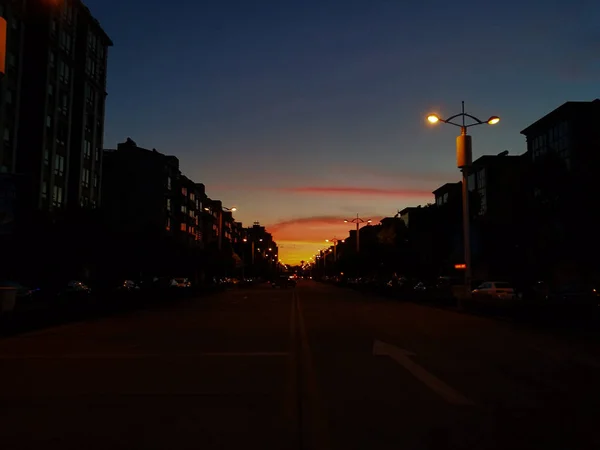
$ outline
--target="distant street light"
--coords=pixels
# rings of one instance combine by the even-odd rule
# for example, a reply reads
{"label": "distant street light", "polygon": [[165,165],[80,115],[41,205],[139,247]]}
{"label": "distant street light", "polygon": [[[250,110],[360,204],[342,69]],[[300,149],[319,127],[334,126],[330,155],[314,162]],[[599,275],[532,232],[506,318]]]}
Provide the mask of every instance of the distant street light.
{"label": "distant street light", "polygon": [[[463,212],[463,226],[465,277],[465,297],[470,299],[471,293],[471,282],[472,274],[470,240],[470,229],[469,198],[468,179],[470,168],[472,164],[472,143],[471,136],[467,134],[467,128],[485,124],[493,125],[497,124],[501,119],[497,116],[491,116],[487,121],[483,121],[465,112],[463,100],[461,113],[457,114],[446,119],[442,119],[436,114],[427,115],[427,119],[432,125],[441,122],[456,126],[461,129],[461,134],[456,139],[457,167],[462,171],[462,190]],[[455,123],[451,120],[462,116],[462,123]],[[465,117],[472,119],[475,123],[465,124]]]}
{"label": "distant street light", "polygon": [[356,225],[356,248],[358,254],[360,250],[359,228],[361,223],[371,223],[371,219],[366,220],[359,217],[358,212],[356,218],[344,220],[345,223],[355,223]]}

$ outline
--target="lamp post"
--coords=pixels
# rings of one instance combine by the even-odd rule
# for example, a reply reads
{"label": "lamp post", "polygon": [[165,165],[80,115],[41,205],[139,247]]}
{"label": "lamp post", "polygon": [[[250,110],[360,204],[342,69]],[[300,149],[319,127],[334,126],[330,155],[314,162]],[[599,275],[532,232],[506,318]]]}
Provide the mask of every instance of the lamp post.
{"label": "lamp post", "polygon": [[334,237],[335,238],[330,239],[326,239],[325,242],[333,242],[334,256],[334,262],[337,261],[337,246],[338,242],[344,243],[344,241]]}
{"label": "lamp post", "polygon": [[[465,274],[464,287],[465,291],[464,298],[470,298],[471,294],[471,288],[472,268],[471,263],[470,230],[469,195],[468,182],[469,173],[472,163],[472,141],[471,136],[467,134],[467,129],[474,126],[486,124],[493,125],[497,124],[501,119],[497,116],[492,116],[486,121],[482,121],[472,115],[465,113],[464,104],[463,100],[462,105],[461,113],[452,116],[447,119],[442,119],[436,114],[427,115],[427,119],[432,125],[441,122],[456,126],[461,129],[461,133],[456,139],[456,147],[457,167],[462,171],[462,191],[463,213],[463,230],[464,252]],[[461,123],[455,123],[451,120],[461,117]],[[465,120],[468,116],[474,123],[467,124]]]}
{"label": "lamp post", "polygon": [[355,223],[356,225],[356,248],[358,254],[360,250],[359,228],[361,223],[371,223],[371,219],[366,220],[359,217],[358,212],[356,218],[344,220],[345,223]]}

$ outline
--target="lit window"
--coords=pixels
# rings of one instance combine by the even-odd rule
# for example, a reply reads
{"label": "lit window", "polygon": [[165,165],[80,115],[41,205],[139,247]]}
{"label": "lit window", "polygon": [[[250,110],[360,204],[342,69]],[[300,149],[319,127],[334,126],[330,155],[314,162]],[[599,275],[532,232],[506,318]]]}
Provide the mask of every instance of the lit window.
{"label": "lit window", "polygon": [[166,219],[166,227],[165,227],[167,231],[170,231],[171,227],[171,220],[168,216]]}
{"label": "lit window", "polygon": [[181,208],[181,212],[185,214],[187,213],[187,207],[184,205],[182,205]]}
{"label": "lit window", "polygon": [[63,156],[59,154],[55,155],[55,162],[54,169],[55,175],[61,175],[61,177],[64,173],[64,162],[65,160]]}
{"label": "lit window", "polygon": [[88,140],[84,140],[84,144],[83,149],[84,158],[88,159],[91,158],[91,144]]}
{"label": "lit window", "polygon": [[47,182],[45,181],[42,182],[42,186],[41,193],[42,199],[46,199],[47,197]]}
{"label": "lit window", "polygon": [[99,178],[97,173],[94,173],[93,178],[93,187],[96,188],[98,187],[98,182]]}
{"label": "lit window", "polygon": [[195,201],[195,194],[192,192],[189,197],[191,201]]}
{"label": "lit window", "polygon": [[62,205],[63,197],[63,192],[62,187],[54,186],[53,189],[53,196],[52,201],[54,206],[60,207]]}
{"label": "lit window", "polygon": [[182,191],[181,189],[182,195],[187,197],[188,192],[186,187],[182,187]]}
{"label": "lit window", "polygon": [[82,176],[82,184],[85,188],[89,187],[90,179],[90,173],[89,169],[83,169]]}
{"label": "lit window", "polygon": [[169,177],[167,177],[167,189],[170,190],[171,190],[171,178]]}
{"label": "lit window", "polygon": [[171,209],[171,199],[167,198],[169,199],[166,199],[166,208],[169,212]]}
{"label": "lit window", "polygon": [[181,223],[180,226],[180,230],[185,232],[187,228],[187,225],[185,223]]}

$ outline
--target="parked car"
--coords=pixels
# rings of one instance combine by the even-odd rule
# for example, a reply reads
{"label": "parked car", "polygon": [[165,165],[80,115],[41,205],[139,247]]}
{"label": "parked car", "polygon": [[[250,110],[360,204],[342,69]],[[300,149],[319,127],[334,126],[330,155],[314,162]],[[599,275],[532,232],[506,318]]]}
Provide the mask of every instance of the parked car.
{"label": "parked car", "polygon": [[513,304],[517,297],[511,284],[503,281],[488,281],[481,284],[472,291],[473,300],[483,306],[508,306]]}

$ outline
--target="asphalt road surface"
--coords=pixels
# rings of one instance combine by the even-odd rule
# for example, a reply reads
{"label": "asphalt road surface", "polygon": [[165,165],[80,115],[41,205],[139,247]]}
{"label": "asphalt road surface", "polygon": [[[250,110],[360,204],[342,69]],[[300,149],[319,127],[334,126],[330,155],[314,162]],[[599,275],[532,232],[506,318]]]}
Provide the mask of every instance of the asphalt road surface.
{"label": "asphalt road surface", "polygon": [[45,329],[0,340],[0,449],[26,449],[275,449],[279,450],[420,449],[600,449],[598,422],[600,410],[600,351],[597,344],[519,328],[505,322],[376,297],[304,280],[294,289],[273,289],[268,285],[235,289],[205,298],[179,301],[140,311]]}

